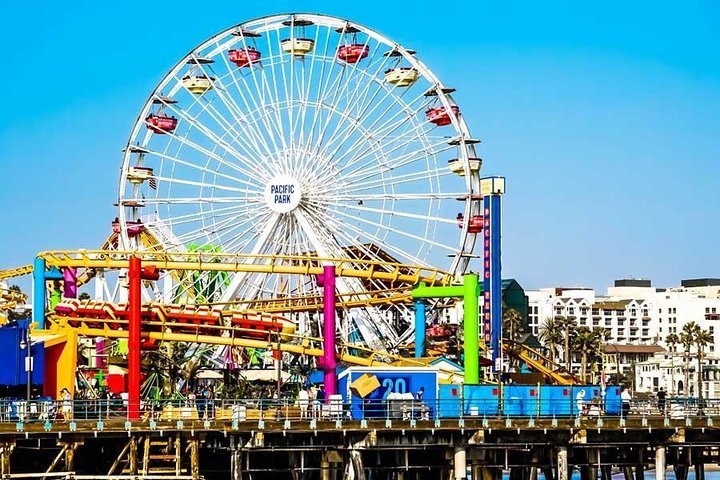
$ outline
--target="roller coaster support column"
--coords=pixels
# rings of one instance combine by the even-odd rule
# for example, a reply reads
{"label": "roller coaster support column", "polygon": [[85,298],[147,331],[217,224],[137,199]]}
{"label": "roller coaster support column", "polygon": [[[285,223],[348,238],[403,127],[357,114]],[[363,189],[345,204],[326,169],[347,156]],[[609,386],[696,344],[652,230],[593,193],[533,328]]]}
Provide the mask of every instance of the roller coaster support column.
{"label": "roller coaster support column", "polygon": [[140,384],[141,362],[141,321],[142,299],[141,286],[142,280],[159,280],[159,273],[155,267],[142,268],[140,257],[130,256],[129,260],[128,281],[129,290],[128,295],[129,320],[128,327],[128,420],[137,420],[140,416]]}
{"label": "roller coaster support column", "polygon": [[416,299],[414,303],[415,325],[415,357],[419,358],[423,357],[425,351],[426,329],[426,314],[425,310],[426,304],[424,300],[420,299]]}
{"label": "roller coaster support column", "polygon": [[484,338],[486,344],[491,350],[495,371],[500,371],[502,367],[502,352],[501,348],[502,330],[502,292],[501,269],[501,197],[505,192],[505,177],[489,177],[481,179],[480,188],[484,206],[483,246],[484,270],[484,286],[483,290],[484,304],[483,310]]}
{"label": "roller coaster support column", "polygon": [[62,268],[63,280],[64,278],[63,295],[66,298],[77,298],[77,269],[73,267]]}
{"label": "roller coaster support column", "polygon": [[40,258],[36,258],[34,262],[33,275],[33,306],[32,317],[33,321],[40,329],[44,328],[45,312],[47,294],[46,281],[51,280],[63,280],[62,274],[58,269],[54,267],[50,270],[46,272],[46,263],[44,259]]}
{"label": "roller coaster support column", "polygon": [[334,265],[325,265],[323,268],[323,274],[317,276],[318,283],[323,289],[323,355],[319,360],[320,365],[324,373],[324,385],[326,393],[326,400],[329,401],[330,395],[337,395],[336,354],[336,344],[335,340],[336,332],[336,294],[335,289],[336,273]]}
{"label": "roller coaster support column", "polygon": [[[463,299],[464,309],[464,380],[466,384],[479,384],[479,304],[478,300],[479,294],[479,282],[477,274],[464,274],[462,285],[429,287],[422,283],[412,290],[412,298],[416,299],[429,298],[444,298],[451,297]],[[416,317],[416,332],[419,326],[418,322],[424,323],[420,328],[424,329],[425,319]]]}

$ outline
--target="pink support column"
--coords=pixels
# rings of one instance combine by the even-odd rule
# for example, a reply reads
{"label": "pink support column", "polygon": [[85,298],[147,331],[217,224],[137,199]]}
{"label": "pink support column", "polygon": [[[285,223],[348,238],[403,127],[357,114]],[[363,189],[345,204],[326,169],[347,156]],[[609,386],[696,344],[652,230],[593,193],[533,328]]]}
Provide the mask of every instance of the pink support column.
{"label": "pink support column", "polygon": [[324,317],[323,334],[323,355],[318,362],[324,373],[324,383],[326,394],[326,403],[331,395],[337,394],[336,357],[336,300],[335,283],[336,277],[335,266],[331,265],[329,266],[324,266],[323,274],[317,276],[318,283],[323,289],[323,313]]}
{"label": "pink support column", "polygon": [[69,267],[67,268],[63,268],[62,273],[64,282],[63,297],[68,298],[77,298],[77,269],[73,267]]}

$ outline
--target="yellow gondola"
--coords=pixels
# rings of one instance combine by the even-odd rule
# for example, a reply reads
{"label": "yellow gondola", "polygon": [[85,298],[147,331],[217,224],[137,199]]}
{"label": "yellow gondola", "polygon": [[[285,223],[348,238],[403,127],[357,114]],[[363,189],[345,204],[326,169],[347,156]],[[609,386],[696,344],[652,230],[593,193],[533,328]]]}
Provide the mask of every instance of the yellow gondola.
{"label": "yellow gondola", "polygon": [[390,69],[385,72],[385,81],[398,87],[406,87],[415,83],[419,77],[418,71],[413,68],[407,67],[398,67],[396,68]]}
{"label": "yellow gondola", "polygon": [[182,80],[184,86],[192,93],[198,95],[202,95],[207,92],[213,89],[212,82],[214,79],[203,76],[185,76]]}
{"label": "yellow gondola", "polygon": [[281,42],[281,47],[285,53],[287,53],[297,57],[303,57],[314,49],[314,42],[312,39],[302,38],[289,38],[285,39]]}

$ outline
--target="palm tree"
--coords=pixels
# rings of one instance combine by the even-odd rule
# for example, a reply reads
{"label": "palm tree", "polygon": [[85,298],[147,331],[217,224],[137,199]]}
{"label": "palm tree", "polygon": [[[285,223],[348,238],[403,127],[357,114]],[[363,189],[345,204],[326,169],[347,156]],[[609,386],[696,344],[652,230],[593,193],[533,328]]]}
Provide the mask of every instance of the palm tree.
{"label": "palm tree", "polygon": [[595,348],[598,341],[597,335],[587,327],[583,326],[576,329],[572,344],[573,347],[580,351],[581,357],[581,380],[586,383],[587,380],[587,367],[589,352]]}
{"label": "palm tree", "polygon": [[563,343],[563,335],[557,320],[551,317],[547,317],[539,327],[538,336],[541,342],[548,348],[550,354],[550,358],[554,363],[557,359],[557,347]]}
{"label": "palm tree", "polygon": [[524,327],[522,315],[516,310],[511,308],[503,309],[502,327],[503,337],[515,342],[524,332]]}
{"label": "palm tree", "polygon": [[674,376],[674,356],[677,344],[680,343],[680,339],[678,335],[674,333],[669,333],[665,338],[665,342],[668,347],[670,351],[671,361],[671,370],[670,375],[671,379],[670,394],[672,395],[675,389]]}
{"label": "palm tree", "polygon": [[564,349],[563,356],[566,370],[571,372],[571,358],[572,356],[570,350],[571,338],[578,327],[574,318],[562,316],[556,316],[555,318],[558,326],[563,333],[564,337]]}
{"label": "palm tree", "polygon": [[690,352],[695,343],[695,339],[700,329],[699,325],[696,322],[692,321],[684,325],[679,336],[680,342],[683,347],[684,351],[685,377],[685,384],[686,394],[689,393],[689,384]]}
{"label": "palm tree", "polygon": [[697,395],[699,399],[702,399],[702,390],[703,374],[702,365],[705,346],[712,344],[714,340],[712,335],[706,329],[699,329],[696,333],[695,340],[695,344],[697,348],[697,366],[698,364],[697,373],[698,378],[697,381]]}

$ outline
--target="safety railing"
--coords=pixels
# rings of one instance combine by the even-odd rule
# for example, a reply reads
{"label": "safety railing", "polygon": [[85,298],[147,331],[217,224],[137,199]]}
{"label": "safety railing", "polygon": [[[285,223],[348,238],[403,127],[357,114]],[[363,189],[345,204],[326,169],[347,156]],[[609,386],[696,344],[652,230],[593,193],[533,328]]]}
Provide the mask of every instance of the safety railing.
{"label": "safety railing", "polygon": [[[174,399],[142,401],[139,414],[140,421],[170,422],[217,421],[248,422],[257,421],[265,422],[355,420],[391,420],[424,421],[450,419],[502,419],[525,418],[539,419],[630,418],[656,418],[677,419],[720,416],[720,399],[668,398],[665,402],[654,400],[634,400],[628,404],[618,399],[595,401],[519,398],[505,398],[421,400],[407,398],[366,400],[354,398],[349,402],[337,397],[328,401],[295,399]],[[46,423],[91,422],[128,419],[128,401],[121,398],[103,399],[64,401],[42,400],[0,399],[0,423]]]}

